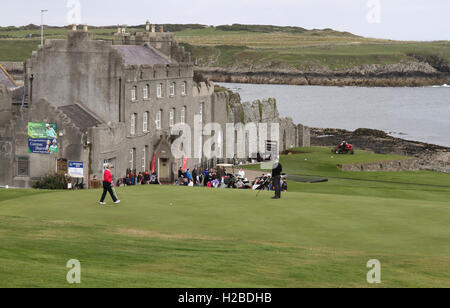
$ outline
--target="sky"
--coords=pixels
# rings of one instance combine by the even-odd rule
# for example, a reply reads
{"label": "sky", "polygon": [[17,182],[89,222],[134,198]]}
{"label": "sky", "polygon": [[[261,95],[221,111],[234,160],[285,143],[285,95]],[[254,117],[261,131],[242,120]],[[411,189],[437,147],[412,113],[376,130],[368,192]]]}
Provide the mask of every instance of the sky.
{"label": "sky", "polygon": [[144,24],[147,19],[156,24],[168,23],[175,24],[192,23],[210,25],[220,25],[237,23],[246,24],[258,24],[286,26],[298,26],[310,29],[330,28],[341,31],[348,31],[358,35],[375,38],[427,41],[432,40],[450,40],[450,0],[219,0],[166,0],[162,1],[148,0],[18,0],[11,1],[2,0],[0,16],[0,26],[36,24],[40,24],[40,9],[47,9],[43,23],[58,26],[71,24],[74,22],[95,25],[115,25],[119,24],[130,25]]}

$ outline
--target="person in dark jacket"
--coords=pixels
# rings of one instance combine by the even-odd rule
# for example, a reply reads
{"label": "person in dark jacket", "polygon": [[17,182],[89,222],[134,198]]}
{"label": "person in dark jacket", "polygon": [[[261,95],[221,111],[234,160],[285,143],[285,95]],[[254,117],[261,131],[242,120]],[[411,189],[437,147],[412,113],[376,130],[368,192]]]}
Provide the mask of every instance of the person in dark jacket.
{"label": "person in dark jacket", "polygon": [[112,187],[113,179],[111,171],[113,165],[109,164],[108,164],[104,172],[103,189],[103,193],[100,202],[101,206],[107,204],[104,202],[106,197],[106,194],[109,192],[115,204],[121,203],[119,202],[121,201],[117,199],[114,192]]}
{"label": "person in dark jacket", "polygon": [[280,162],[278,161],[276,161],[272,169],[272,181],[275,192],[275,196],[271,199],[280,199],[281,197],[281,180],[282,166]]}

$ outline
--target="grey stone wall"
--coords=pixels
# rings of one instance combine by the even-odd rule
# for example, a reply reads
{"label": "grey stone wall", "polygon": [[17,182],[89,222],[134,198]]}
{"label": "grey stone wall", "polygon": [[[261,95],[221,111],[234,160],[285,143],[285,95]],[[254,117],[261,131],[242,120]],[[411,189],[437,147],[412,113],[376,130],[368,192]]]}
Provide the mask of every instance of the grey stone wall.
{"label": "grey stone wall", "polygon": [[419,164],[419,159],[403,159],[405,160],[382,161],[378,162],[360,163],[341,165],[338,166],[341,170],[346,171],[361,172],[359,171],[374,172],[380,172],[384,171],[386,172],[407,171],[415,171],[420,169]]}
{"label": "grey stone wall", "polygon": [[47,40],[45,45],[39,48],[26,63],[26,75],[25,82],[29,86],[31,103],[45,97],[58,107],[78,103],[82,104],[108,121],[118,120],[119,112],[119,79],[121,75],[122,59],[111,47],[111,42],[92,40],[92,34],[85,32],[74,32],[70,31],[66,40]]}
{"label": "grey stone wall", "polygon": [[[0,140],[2,152],[2,159],[0,163],[0,168],[2,171],[6,170],[6,175],[0,176],[0,185],[10,185],[16,187],[30,188],[35,181],[49,174],[57,172],[57,159],[66,159],[69,161],[83,161],[86,167],[88,164],[89,149],[84,145],[85,136],[71,121],[67,116],[57,109],[58,108],[42,98],[30,107],[30,109],[24,109],[16,116],[12,120],[7,130],[0,131]],[[37,122],[54,123],[58,125],[58,131],[60,135],[58,138],[58,153],[50,155],[36,154],[28,153],[28,122]],[[17,171],[17,157],[27,158],[29,161],[29,174],[25,176],[18,176]],[[88,180],[88,171],[85,167],[85,179]]]}

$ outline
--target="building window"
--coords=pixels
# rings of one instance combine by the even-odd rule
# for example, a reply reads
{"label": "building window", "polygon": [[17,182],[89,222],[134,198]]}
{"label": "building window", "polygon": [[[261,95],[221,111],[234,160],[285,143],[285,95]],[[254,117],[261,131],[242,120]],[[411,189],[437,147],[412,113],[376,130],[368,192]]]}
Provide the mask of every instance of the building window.
{"label": "building window", "polygon": [[161,123],[162,115],[162,111],[160,111],[162,110],[158,111],[156,115],[156,119],[155,123],[156,125],[156,129],[161,129]]}
{"label": "building window", "polygon": [[149,97],[149,85],[146,85],[143,89],[143,99],[148,99]]}
{"label": "building window", "polygon": [[142,157],[141,162],[142,168],[142,172],[145,172],[146,170],[146,164],[147,148],[148,148],[146,145],[142,151]]}
{"label": "building window", "polygon": [[186,122],[186,107],[182,107],[182,108],[180,112],[180,122],[181,124],[185,124]]}
{"label": "building window", "polygon": [[136,114],[132,114],[131,116],[130,125],[130,133],[131,135],[135,135],[136,129],[136,116],[137,118]]}
{"label": "building window", "polygon": [[162,86],[163,86],[162,84],[158,84],[157,89],[157,96],[158,98],[162,98]]}
{"label": "building window", "polygon": [[186,95],[186,91],[187,83],[185,82],[183,82],[181,86],[181,93],[182,95]]}
{"label": "building window", "polygon": [[199,111],[200,119],[200,123],[203,123],[203,114],[204,104],[202,103],[201,102]]}
{"label": "building window", "polygon": [[134,171],[136,168],[136,164],[135,160],[136,156],[136,148],[134,148],[130,150],[130,156],[129,167],[130,171],[134,172]]}
{"label": "building window", "polygon": [[137,88],[135,85],[131,90],[131,101],[133,101],[133,102],[137,100]]}
{"label": "building window", "polygon": [[172,128],[174,126],[175,110],[174,108],[170,110],[169,117],[169,126]]}
{"label": "building window", "polygon": [[17,165],[17,176],[29,176],[29,158],[27,157],[18,157],[16,161]]}
{"label": "building window", "polygon": [[171,83],[170,88],[170,96],[175,96],[175,91],[176,85],[175,83]]}
{"label": "building window", "polygon": [[144,133],[148,132],[148,120],[149,114],[148,112],[144,112],[143,115],[143,131]]}

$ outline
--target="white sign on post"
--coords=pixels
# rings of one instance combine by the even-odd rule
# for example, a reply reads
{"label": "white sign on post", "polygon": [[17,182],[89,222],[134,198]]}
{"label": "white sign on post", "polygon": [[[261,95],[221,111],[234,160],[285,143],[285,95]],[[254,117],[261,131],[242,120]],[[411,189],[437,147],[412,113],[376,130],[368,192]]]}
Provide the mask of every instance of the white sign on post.
{"label": "white sign on post", "polygon": [[69,162],[68,171],[68,175],[73,178],[83,178],[84,176],[84,166],[83,162]]}

